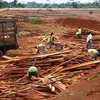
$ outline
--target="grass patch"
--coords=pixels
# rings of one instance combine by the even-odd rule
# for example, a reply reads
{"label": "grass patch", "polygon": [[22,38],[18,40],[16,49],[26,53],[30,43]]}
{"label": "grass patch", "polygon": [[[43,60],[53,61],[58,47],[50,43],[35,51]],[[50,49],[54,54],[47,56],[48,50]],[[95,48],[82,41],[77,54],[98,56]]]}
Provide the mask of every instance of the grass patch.
{"label": "grass patch", "polygon": [[100,78],[100,74],[96,74],[91,78]]}
{"label": "grass patch", "polygon": [[34,19],[33,17],[30,23],[33,24],[37,24],[43,21],[40,17],[35,17]]}

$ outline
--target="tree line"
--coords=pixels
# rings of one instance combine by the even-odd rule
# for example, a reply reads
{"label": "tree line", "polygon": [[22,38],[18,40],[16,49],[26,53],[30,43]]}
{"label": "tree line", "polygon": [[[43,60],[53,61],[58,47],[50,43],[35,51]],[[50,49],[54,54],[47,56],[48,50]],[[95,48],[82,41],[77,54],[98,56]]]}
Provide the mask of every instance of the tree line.
{"label": "tree line", "polygon": [[18,3],[17,0],[12,1],[14,2],[9,2],[2,0],[0,0],[0,8],[11,8],[15,7],[20,8],[20,7],[23,8],[100,8],[100,2],[97,1],[100,1],[100,0],[97,0],[92,3],[86,3],[74,2],[74,0],[73,1],[73,2],[68,1],[67,3],[58,4],[56,3],[51,4],[47,3],[43,4],[44,3],[29,2],[27,2],[27,4],[22,3]]}

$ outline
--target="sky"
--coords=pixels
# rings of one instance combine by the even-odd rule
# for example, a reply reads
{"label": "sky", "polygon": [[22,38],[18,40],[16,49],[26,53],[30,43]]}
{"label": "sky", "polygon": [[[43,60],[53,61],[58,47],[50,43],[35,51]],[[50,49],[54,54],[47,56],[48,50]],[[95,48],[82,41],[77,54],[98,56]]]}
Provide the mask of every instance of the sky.
{"label": "sky", "polygon": [[[38,3],[59,3],[57,4],[63,3],[67,3],[69,1],[71,2],[72,0],[17,0],[17,1],[22,3],[33,2],[34,1]],[[96,0],[73,0],[75,1],[80,1],[81,3],[94,2]],[[15,0],[13,0],[2,0],[4,1],[11,2]]]}

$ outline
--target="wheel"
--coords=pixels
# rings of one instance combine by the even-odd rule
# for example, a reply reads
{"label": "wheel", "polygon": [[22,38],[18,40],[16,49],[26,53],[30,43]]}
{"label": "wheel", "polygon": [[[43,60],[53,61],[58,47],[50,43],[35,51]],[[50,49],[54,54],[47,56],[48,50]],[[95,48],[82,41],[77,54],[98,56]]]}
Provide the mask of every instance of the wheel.
{"label": "wheel", "polygon": [[3,53],[0,49],[0,59],[2,59],[3,55]]}
{"label": "wheel", "polygon": [[99,53],[98,57],[99,55],[100,57],[100,48],[97,49],[97,50]]}

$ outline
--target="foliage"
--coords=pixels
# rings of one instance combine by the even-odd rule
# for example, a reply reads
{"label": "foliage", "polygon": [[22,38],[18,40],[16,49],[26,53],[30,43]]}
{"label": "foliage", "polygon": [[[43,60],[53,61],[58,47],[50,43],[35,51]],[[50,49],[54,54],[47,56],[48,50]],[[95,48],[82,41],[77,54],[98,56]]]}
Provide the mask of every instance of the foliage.
{"label": "foliage", "polygon": [[100,74],[97,74],[92,77],[93,78],[100,78]]}
{"label": "foliage", "polygon": [[14,7],[18,6],[17,5],[17,0],[14,0]]}
{"label": "foliage", "polygon": [[58,4],[55,3],[51,4],[47,3],[43,4],[44,3],[29,2],[27,4],[17,3],[18,0],[13,0],[13,2],[9,2],[9,3],[3,0],[0,0],[0,8],[14,7],[20,7],[25,8],[23,7],[34,8],[100,8],[100,0],[95,0],[97,1],[93,0],[95,1],[92,3],[84,3],[76,2],[73,0],[71,3],[70,0],[66,3]]}
{"label": "foliage", "polygon": [[23,9],[26,5],[21,3],[17,3],[17,0],[14,0],[14,2],[9,2],[9,3],[6,1],[0,0],[0,8],[5,8],[9,7],[7,8],[19,7],[23,7]]}
{"label": "foliage", "polygon": [[31,23],[32,24],[37,24],[43,21],[40,17],[34,17],[36,18],[32,18]]}

